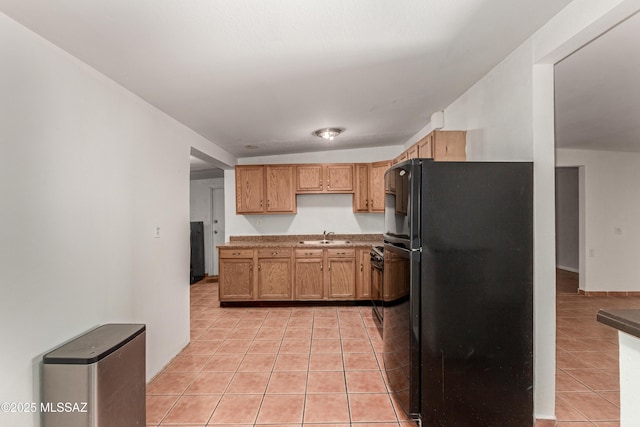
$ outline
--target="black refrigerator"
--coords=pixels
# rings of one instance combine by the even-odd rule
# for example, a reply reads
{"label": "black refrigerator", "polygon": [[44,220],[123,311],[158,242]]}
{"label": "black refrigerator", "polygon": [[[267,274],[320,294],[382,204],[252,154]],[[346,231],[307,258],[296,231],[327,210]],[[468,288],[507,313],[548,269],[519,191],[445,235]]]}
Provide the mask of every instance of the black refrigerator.
{"label": "black refrigerator", "polygon": [[533,404],[533,164],[529,162],[434,162],[428,159],[412,159],[393,166],[385,174],[385,198],[384,265],[382,326],[384,346],[383,360],[390,391],[403,409],[424,426],[473,427],[491,426],[530,427],[534,423]]}

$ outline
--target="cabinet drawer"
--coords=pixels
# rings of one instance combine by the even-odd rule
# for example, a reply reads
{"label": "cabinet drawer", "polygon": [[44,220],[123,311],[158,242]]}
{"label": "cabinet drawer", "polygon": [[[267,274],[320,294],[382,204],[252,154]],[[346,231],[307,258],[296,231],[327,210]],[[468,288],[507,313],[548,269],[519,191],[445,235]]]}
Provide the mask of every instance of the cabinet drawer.
{"label": "cabinet drawer", "polygon": [[296,249],[295,251],[295,255],[297,258],[312,257],[322,257],[323,253],[323,249]]}
{"label": "cabinet drawer", "polygon": [[258,258],[264,258],[285,257],[291,257],[291,248],[279,248],[273,247],[275,248],[268,248],[258,249]]}
{"label": "cabinet drawer", "polygon": [[332,249],[327,249],[327,253],[328,257],[355,257],[355,249],[351,248],[334,248]]}
{"label": "cabinet drawer", "polygon": [[219,258],[253,258],[253,249],[220,249],[219,254]]}

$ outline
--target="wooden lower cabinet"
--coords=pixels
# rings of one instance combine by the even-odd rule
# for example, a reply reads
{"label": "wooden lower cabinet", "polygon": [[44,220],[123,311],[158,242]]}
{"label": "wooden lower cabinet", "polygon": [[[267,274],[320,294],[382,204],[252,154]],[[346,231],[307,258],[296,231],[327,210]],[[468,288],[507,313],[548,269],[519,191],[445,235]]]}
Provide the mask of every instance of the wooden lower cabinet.
{"label": "wooden lower cabinet", "polygon": [[292,266],[291,258],[260,258],[258,261],[258,269],[257,300],[288,300],[292,299],[292,282],[291,278]]}
{"label": "wooden lower cabinet", "polygon": [[326,249],[325,252],[327,259],[327,274],[326,279],[329,299],[355,299],[355,290],[356,268],[355,249],[350,248],[344,249],[339,249]]}
{"label": "wooden lower cabinet", "polygon": [[253,300],[254,291],[253,274],[253,258],[220,258],[219,267],[219,297],[220,301],[240,301]]}
{"label": "wooden lower cabinet", "polygon": [[302,300],[323,300],[325,295],[324,290],[323,257],[314,257],[312,258],[296,258],[295,265],[295,299]]}
{"label": "wooden lower cabinet", "polygon": [[328,272],[328,299],[355,299],[355,258],[337,258],[329,257],[327,258]]}
{"label": "wooden lower cabinet", "polygon": [[221,302],[272,301],[288,301],[295,300],[308,301],[369,299],[371,294],[369,249],[341,248],[319,249],[297,249],[287,248],[273,249],[258,248],[240,250],[220,249],[219,280],[219,297]]}
{"label": "wooden lower cabinet", "polygon": [[356,252],[356,294],[355,296],[357,300],[367,300],[371,299],[371,262],[370,249],[358,249]]}

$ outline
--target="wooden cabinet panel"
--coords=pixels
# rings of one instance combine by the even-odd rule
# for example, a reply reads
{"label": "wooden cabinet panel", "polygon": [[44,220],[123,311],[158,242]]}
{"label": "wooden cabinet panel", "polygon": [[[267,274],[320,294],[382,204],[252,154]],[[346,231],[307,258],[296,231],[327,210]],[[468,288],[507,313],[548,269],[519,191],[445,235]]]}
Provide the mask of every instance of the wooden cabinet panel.
{"label": "wooden cabinet panel", "polygon": [[265,167],[266,177],[266,196],[267,200],[265,213],[296,213],[296,201],[294,189],[294,177],[293,166],[289,165],[268,165]]}
{"label": "wooden cabinet panel", "polygon": [[221,258],[219,265],[219,297],[220,301],[235,300],[249,300],[253,299],[253,292],[254,288],[253,281],[253,258],[233,259]]}
{"label": "wooden cabinet panel", "polygon": [[384,174],[391,165],[391,161],[386,161],[382,162],[376,162],[371,164],[369,173],[370,177],[369,194],[369,212],[384,212],[385,194],[385,189]]}
{"label": "wooden cabinet panel", "polygon": [[253,258],[253,249],[219,249],[219,258]]}
{"label": "wooden cabinet panel", "polygon": [[328,272],[328,297],[331,299],[355,299],[355,258],[327,258]]}
{"label": "wooden cabinet panel", "polygon": [[351,257],[351,258],[355,257],[355,249],[351,248],[334,248],[332,249],[327,249],[327,256],[330,257]]}
{"label": "wooden cabinet panel", "polygon": [[295,274],[294,278],[295,284],[295,298],[302,300],[319,300],[323,299],[325,295],[324,288],[324,280],[323,257],[315,258],[296,258],[295,265]]}
{"label": "wooden cabinet panel", "polygon": [[300,258],[305,257],[322,257],[323,255],[323,249],[296,249],[295,252],[295,256]]}
{"label": "wooden cabinet panel", "polygon": [[290,300],[292,296],[291,267],[291,258],[266,258],[258,260],[258,292],[257,299],[262,300]]}
{"label": "wooden cabinet panel", "polygon": [[324,184],[323,165],[319,164],[307,164],[303,165],[296,165],[296,193],[313,193],[322,192],[324,189]]}
{"label": "wooden cabinet panel", "polygon": [[361,300],[367,300],[371,298],[371,274],[370,249],[358,249],[356,259],[357,263],[356,284],[356,299]]}
{"label": "wooden cabinet panel", "polygon": [[264,170],[263,166],[236,166],[236,210],[237,214],[255,213],[261,213],[265,210],[263,204],[264,198]]}
{"label": "wooden cabinet panel", "polygon": [[419,158],[418,157],[418,148],[417,144],[412,145],[407,151],[407,159]]}
{"label": "wooden cabinet panel", "polygon": [[437,161],[462,161],[466,160],[466,131],[433,131],[433,158]]}
{"label": "wooden cabinet panel", "polygon": [[433,142],[433,135],[429,134],[423,138],[417,143],[418,147],[418,154],[420,158],[433,158],[433,150],[432,152],[433,145],[432,140]]}
{"label": "wooden cabinet panel", "polygon": [[353,164],[331,164],[329,165],[325,165],[326,187],[326,191],[334,193],[337,192],[345,192],[349,193],[354,191],[354,169]]}
{"label": "wooden cabinet panel", "polygon": [[369,212],[369,195],[370,191],[369,184],[369,176],[370,164],[355,164],[355,190],[353,200],[353,212]]}
{"label": "wooden cabinet panel", "polygon": [[281,248],[276,247],[272,248],[257,249],[258,258],[267,258],[286,257],[290,257],[292,250],[289,248]]}

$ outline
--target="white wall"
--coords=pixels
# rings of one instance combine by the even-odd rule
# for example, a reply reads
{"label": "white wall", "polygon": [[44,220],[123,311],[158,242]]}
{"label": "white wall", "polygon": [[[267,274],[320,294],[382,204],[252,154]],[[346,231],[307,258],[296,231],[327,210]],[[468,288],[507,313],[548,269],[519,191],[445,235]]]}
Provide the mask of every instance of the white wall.
{"label": "white wall", "polygon": [[640,189],[635,183],[640,182],[640,153],[635,153],[588,150],[558,149],[556,153],[556,165],[561,166],[584,166],[584,243],[586,251],[584,277],[580,286],[586,291],[640,291],[640,273],[637,268],[637,255],[640,251]]}
{"label": "white wall", "polygon": [[[138,322],[147,324],[147,379],[160,369],[189,341],[189,153],[192,145],[216,157],[234,158],[134,95],[0,13],[0,213],[0,329],[3,344],[0,353],[0,402],[39,402],[39,363],[43,354],[63,342],[99,324],[111,322]],[[0,424],[15,427],[39,425],[37,414],[0,414]],[[155,226],[161,227],[161,238],[154,238]]]}
{"label": "white wall", "polygon": [[[381,233],[383,229],[383,213],[352,213],[352,194],[333,194],[297,195],[297,214],[277,215],[235,215],[235,174],[233,170],[226,170],[224,178],[225,182],[225,206],[226,236],[244,235],[321,234],[324,229],[338,233]],[[392,159],[402,152],[402,146],[390,146],[371,149],[359,149],[297,154],[243,158],[238,160],[238,164],[309,163],[365,163]]]}
{"label": "white wall", "polygon": [[533,161],[532,110],[533,106],[532,75],[532,41],[528,40],[514,51],[482,79],[445,109],[445,129],[458,130],[467,130],[467,160],[476,161],[486,160],[499,161],[506,160]]}
{"label": "white wall", "polygon": [[[224,178],[212,178],[214,179],[190,180],[190,221],[202,221],[204,230],[205,260],[205,272],[209,275],[217,275],[217,271],[215,271],[213,263],[212,242],[212,219],[211,215],[212,201],[212,197],[211,190],[215,188],[224,188]],[[224,237],[222,237],[221,241],[224,241]]]}
{"label": "white wall", "polygon": [[556,266],[569,271],[578,272],[579,264],[579,172],[577,167],[560,167],[556,169],[556,185],[555,189],[556,211]]}

